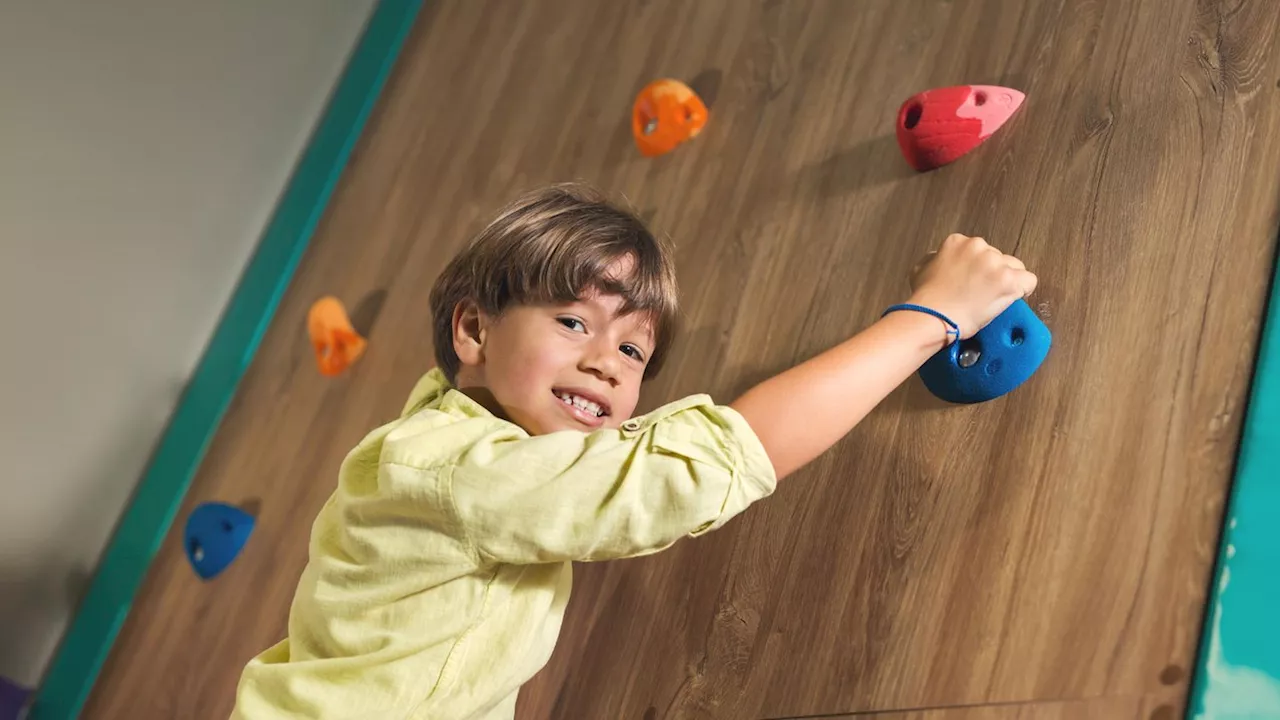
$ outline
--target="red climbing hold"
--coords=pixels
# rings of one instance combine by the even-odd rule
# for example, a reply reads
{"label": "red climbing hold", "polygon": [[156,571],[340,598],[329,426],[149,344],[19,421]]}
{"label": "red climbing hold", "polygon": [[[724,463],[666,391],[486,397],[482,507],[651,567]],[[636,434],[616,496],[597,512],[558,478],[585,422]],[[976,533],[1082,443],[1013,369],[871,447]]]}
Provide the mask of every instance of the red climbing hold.
{"label": "red climbing hold", "polygon": [[1024,102],[1025,94],[1007,87],[980,85],[965,85],[928,90],[915,95],[903,103],[898,114],[896,129],[899,145],[908,163],[920,173],[954,161],[980,144],[998,130]]}

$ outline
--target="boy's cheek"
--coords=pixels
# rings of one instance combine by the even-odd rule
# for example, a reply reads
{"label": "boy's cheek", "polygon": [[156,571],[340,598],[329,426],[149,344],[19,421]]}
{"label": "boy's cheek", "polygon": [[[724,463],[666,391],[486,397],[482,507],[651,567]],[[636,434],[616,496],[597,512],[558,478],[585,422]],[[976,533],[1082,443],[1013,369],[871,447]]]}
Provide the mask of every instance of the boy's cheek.
{"label": "boy's cheek", "polygon": [[613,411],[610,417],[613,426],[617,426],[629,419],[635,414],[635,410],[639,399],[638,387],[634,389],[628,389],[619,397],[614,399]]}

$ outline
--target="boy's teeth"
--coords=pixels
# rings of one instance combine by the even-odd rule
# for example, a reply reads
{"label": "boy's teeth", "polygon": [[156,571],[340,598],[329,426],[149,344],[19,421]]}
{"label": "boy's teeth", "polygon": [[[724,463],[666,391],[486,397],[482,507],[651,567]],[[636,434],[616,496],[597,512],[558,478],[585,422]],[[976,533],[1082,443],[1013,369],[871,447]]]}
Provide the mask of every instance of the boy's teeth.
{"label": "boy's teeth", "polygon": [[574,395],[556,392],[556,395],[566,404],[573,405],[590,413],[598,417],[604,414],[602,408],[596,403]]}

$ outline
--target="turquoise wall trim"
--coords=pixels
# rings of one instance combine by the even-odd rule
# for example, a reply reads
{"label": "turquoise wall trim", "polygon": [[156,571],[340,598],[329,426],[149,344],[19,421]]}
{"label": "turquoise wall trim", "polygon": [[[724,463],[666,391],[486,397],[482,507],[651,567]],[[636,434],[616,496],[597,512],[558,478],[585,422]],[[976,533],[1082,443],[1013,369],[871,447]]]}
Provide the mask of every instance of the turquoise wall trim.
{"label": "turquoise wall trim", "polygon": [[1186,716],[1197,720],[1280,719],[1280,261],[1276,270],[1236,467],[1236,473],[1227,508],[1217,564],[1204,623],[1197,671]]}
{"label": "turquoise wall trim", "polygon": [[379,0],[260,241],[235,290],[144,475],[103,556],[95,576],[45,676],[29,714],[31,720],[71,720],[79,715],[150,565],[168,531],[219,423],[254,355],[339,180],[421,6],[423,0]]}

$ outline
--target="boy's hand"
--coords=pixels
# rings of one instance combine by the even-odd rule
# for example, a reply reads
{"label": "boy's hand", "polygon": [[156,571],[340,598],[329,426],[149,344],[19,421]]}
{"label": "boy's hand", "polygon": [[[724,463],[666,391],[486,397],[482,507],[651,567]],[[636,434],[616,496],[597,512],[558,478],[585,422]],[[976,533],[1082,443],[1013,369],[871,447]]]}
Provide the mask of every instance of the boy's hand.
{"label": "boy's hand", "polygon": [[1039,281],[1021,261],[987,244],[982,238],[953,234],[945,239],[938,251],[929,255],[916,266],[911,281],[913,292],[910,302],[933,309],[949,317],[959,325],[962,340],[971,337],[1017,300],[1031,294]]}

